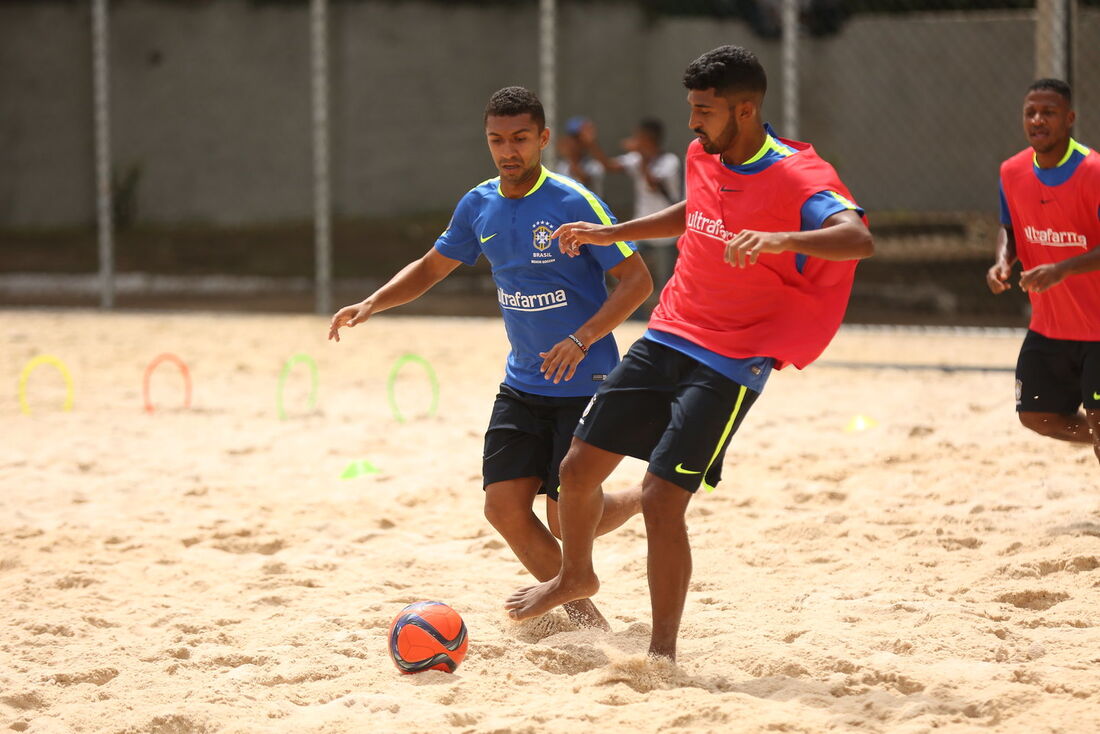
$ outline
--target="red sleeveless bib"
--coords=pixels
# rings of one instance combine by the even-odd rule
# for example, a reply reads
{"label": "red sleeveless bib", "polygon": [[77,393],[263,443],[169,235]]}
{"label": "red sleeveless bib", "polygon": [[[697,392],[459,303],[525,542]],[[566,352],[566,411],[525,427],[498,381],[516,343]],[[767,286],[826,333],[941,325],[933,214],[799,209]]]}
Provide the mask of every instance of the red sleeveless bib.
{"label": "red sleeveless bib", "polygon": [[[1027,148],[1004,162],[1001,167],[1001,182],[1011,218],[1017,254],[1025,270],[1039,265],[1059,262],[1095,249],[1100,243],[1100,153],[1090,151],[1066,181],[1056,186],[1046,186],[1040,180],[1034,169],[1032,148]],[[1028,294],[1032,305],[1031,329],[1049,338],[1083,341],[1100,341],[1100,270],[1069,277],[1045,292]]]}
{"label": "red sleeveless bib", "polygon": [[689,146],[686,158],[687,198],[687,228],[678,241],[679,255],[673,274],[648,325],[652,328],[675,334],[716,353],[735,358],[762,356],[775,358],[777,369],[792,364],[801,369],[818,357],[835,334],[843,318],[852,287],[856,261],[836,262],[810,257],[799,272],[795,253],[765,254],[753,265],[742,269],[723,263],[725,241],[743,229],[777,232],[795,232],[801,229],[801,206],[812,194],[829,190],[853,199],[831,165],[819,158],[809,144],[782,139],[782,143],[798,151],[755,174],[740,174],[723,165],[717,155],[707,154],[697,140]]}

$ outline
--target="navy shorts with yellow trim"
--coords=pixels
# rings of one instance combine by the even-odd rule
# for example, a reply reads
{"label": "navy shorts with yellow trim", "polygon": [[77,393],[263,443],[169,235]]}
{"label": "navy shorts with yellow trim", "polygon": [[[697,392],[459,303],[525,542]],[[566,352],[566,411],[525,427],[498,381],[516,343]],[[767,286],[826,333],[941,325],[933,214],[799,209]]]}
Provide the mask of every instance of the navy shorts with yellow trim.
{"label": "navy shorts with yellow trim", "polygon": [[711,489],[720,481],[724,456],[731,439],[759,394],[727,377],[687,355],[664,345],[643,338],[638,340],[594,395],[579,423],[575,436],[606,451],[649,461],[649,472],[694,493],[702,482]]}
{"label": "navy shorts with yellow trim", "polygon": [[1100,342],[1052,339],[1029,329],[1021,347],[1016,368],[1016,408],[1018,412],[1043,412],[1067,415],[1076,413],[1082,404],[1089,410],[1100,409]]}
{"label": "navy shorts with yellow trim", "polygon": [[589,397],[556,397],[539,395],[517,390],[501,383],[484,440],[483,467],[483,488],[498,482],[529,477],[538,477],[543,483],[539,492],[554,500],[558,499],[559,467],[571,443],[573,432]]}

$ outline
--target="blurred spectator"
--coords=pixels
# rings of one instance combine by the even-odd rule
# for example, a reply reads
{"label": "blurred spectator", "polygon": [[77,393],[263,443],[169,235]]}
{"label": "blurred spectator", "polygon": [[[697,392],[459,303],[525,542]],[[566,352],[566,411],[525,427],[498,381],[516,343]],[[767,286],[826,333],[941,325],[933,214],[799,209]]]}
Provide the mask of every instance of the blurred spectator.
{"label": "blurred spectator", "polygon": [[[584,121],[579,137],[584,148],[608,171],[626,173],[632,177],[634,185],[634,208],[633,217],[637,219],[662,210],[682,200],[683,180],[679,156],[663,149],[664,128],[660,120],[645,117],[638,124],[632,136],[622,141],[621,146],[626,152],[616,157],[608,157],[598,144],[596,126],[590,121]],[[658,293],[671,276],[676,257],[675,238],[637,242],[650,267],[654,282],[654,292]]]}
{"label": "blurred spectator", "polygon": [[603,184],[605,172],[604,165],[593,157],[583,139],[585,127],[593,124],[584,117],[576,116],[569,119],[566,123],[564,134],[558,137],[557,146],[558,160],[555,166],[555,172],[568,176],[579,182],[602,198],[603,195]]}
{"label": "blurred spectator", "polygon": [[663,124],[654,118],[646,118],[640,121],[632,136],[623,140],[621,146],[627,153],[614,157],[608,157],[598,144],[596,126],[590,121],[585,121],[581,129],[579,138],[586,151],[608,171],[628,173],[634,181],[634,219],[654,213],[682,200],[682,179],[680,161],[676,155],[663,149]]}

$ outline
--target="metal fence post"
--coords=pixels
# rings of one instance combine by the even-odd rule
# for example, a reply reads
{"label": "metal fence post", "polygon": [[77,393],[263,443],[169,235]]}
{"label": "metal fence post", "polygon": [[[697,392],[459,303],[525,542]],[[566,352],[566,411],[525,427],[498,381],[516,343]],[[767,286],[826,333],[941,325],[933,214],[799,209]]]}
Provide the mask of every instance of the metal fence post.
{"label": "metal fence post", "polygon": [[[539,93],[544,109],[547,127],[554,135],[556,122],[556,0],[540,0],[540,89]],[[543,161],[547,167],[553,167],[556,157],[554,147],[549,145],[543,152]]]}
{"label": "metal fence post", "polygon": [[312,87],[313,114],[314,222],[316,311],[322,315],[332,312],[332,256],[329,133],[329,119],[327,45],[327,0],[311,0]]}
{"label": "metal fence post", "polygon": [[1035,73],[1036,78],[1058,78],[1072,84],[1072,48],[1073,0],[1037,0]]}
{"label": "metal fence post", "polygon": [[111,183],[111,155],[109,121],[109,67],[108,0],[92,0],[93,100],[93,115],[96,181],[96,207],[100,293],[100,306],[105,309],[113,308],[115,299],[114,264],[113,210]]}
{"label": "metal fence post", "polygon": [[799,121],[798,100],[799,91],[798,84],[798,39],[799,27],[798,0],[783,0],[782,11],[782,40],[783,98],[783,135],[790,139],[797,139],[799,134],[798,125]]}

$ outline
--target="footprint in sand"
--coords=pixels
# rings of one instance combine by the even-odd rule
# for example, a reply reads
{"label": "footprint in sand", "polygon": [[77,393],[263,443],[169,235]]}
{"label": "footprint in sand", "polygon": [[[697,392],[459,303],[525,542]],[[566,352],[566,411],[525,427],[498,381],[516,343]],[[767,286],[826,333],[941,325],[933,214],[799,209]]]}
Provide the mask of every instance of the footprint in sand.
{"label": "footprint in sand", "polygon": [[101,686],[118,676],[119,672],[116,668],[101,668],[75,673],[58,673],[47,676],[43,679],[63,686],[67,686],[85,683],[90,683]]}
{"label": "footprint in sand", "polygon": [[730,714],[714,705],[702,707],[689,713],[680,714],[655,728],[659,731],[674,728],[684,728],[701,726],[708,730],[713,730],[717,724],[730,722]]}
{"label": "footprint in sand", "polygon": [[[482,643],[476,646],[476,657],[488,659],[494,659],[503,657],[507,654],[508,650],[505,646],[489,643]],[[474,649],[471,649],[471,654],[474,653]]]}
{"label": "footprint in sand", "polygon": [[982,541],[977,538],[971,537],[958,538],[954,537],[947,537],[939,539],[940,544],[945,550],[952,551],[956,551],[964,548],[971,549],[976,549],[982,545]]}
{"label": "footprint in sand", "polygon": [[505,543],[499,539],[494,537],[483,540],[476,541],[469,546],[468,551],[472,553],[480,552],[481,557],[491,557],[496,554],[494,552],[505,548]]}
{"label": "footprint in sand", "polygon": [[608,664],[609,660],[606,654],[600,650],[591,647],[569,644],[559,648],[545,647],[529,650],[525,653],[525,657],[541,669],[552,674],[574,675],[592,670]]}
{"label": "footprint in sand", "polygon": [[77,573],[73,574],[68,574],[57,580],[54,584],[56,588],[64,590],[84,588],[97,583],[101,583],[97,579]]}
{"label": "footprint in sand", "polygon": [[1075,556],[1075,557],[1038,561],[1023,563],[1017,566],[1002,566],[996,573],[1011,578],[1034,578],[1043,577],[1051,574],[1063,572],[1076,574],[1090,571],[1100,568],[1100,559],[1096,556]]}
{"label": "footprint in sand", "polygon": [[829,693],[835,697],[841,697],[865,694],[874,688],[884,688],[888,690],[892,690],[907,696],[925,691],[925,684],[898,673],[878,671],[869,671],[861,674],[851,675],[845,678],[843,682],[833,686]]}
{"label": "footprint in sand", "polygon": [[451,712],[446,715],[447,724],[453,727],[468,727],[477,725],[481,719],[477,716],[468,712]]}
{"label": "footprint in sand", "polygon": [[118,627],[119,625],[108,620],[102,618],[91,616],[82,617],[83,621],[94,627],[101,628],[107,628]]}
{"label": "footprint in sand", "polygon": [[211,727],[211,722],[197,720],[185,715],[171,714],[154,717],[145,724],[125,731],[143,734],[200,734],[214,730],[219,727]]}
{"label": "footprint in sand", "polygon": [[239,538],[233,537],[213,544],[214,549],[236,554],[244,554],[255,553],[263,555],[272,555],[287,546],[287,542],[279,538],[264,540],[257,538]]}
{"label": "footprint in sand", "polygon": [[28,690],[0,695],[0,703],[7,705],[19,710],[36,710],[43,709],[48,707],[48,702],[40,691]]}
{"label": "footprint in sand", "polygon": [[1087,522],[1080,522],[1068,525],[1051,528],[1047,533],[1051,535],[1065,534],[1070,535],[1087,535],[1096,537],[1100,537],[1100,524]]}
{"label": "footprint in sand", "polygon": [[995,602],[1010,604],[1018,608],[1039,611],[1045,610],[1070,598],[1069,594],[1062,592],[1052,592],[1044,590],[1025,590],[1023,591],[1006,593],[994,598]]}
{"label": "footprint in sand", "polygon": [[[847,498],[847,494],[843,492],[832,490],[817,492],[800,492],[795,494],[794,499],[796,503],[803,504],[813,501],[819,504],[839,503],[844,502]],[[812,477],[814,481],[819,481],[839,482],[846,478],[848,474],[841,472],[830,474],[823,474]]]}
{"label": "footprint in sand", "polygon": [[200,667],[207,669],[212,668],[237,668],[244,665],[250,665],[263,666],[269,661],[268,657],[260,655],[250,655],[239,653],[230,653],[209,658],[203,661]]}
{"label": "footprint in sand", "polygon": [[61,637],[73,637],[75,633],[68,627],[64,625],[56,625],[41,623],[33,623],[25,626],[24,629],[28,630],[32,635],[37,635],[48,634]]}
{"label": "footprint in sand", "polygon": [[506,634],[523,642],[536,643],[546,638],[561,632],[572,631],[576,628],[563,613],[553,612],[535,618],[516,622],[509,620],[506,629]]}
{"label": "footprint in sand", "polygon": [[671,661],[653,658],[646,655],[636,655],[617,660],[609,663],[598,672],[596,685],[610,685],[621,683],[639,693],[648,693],[655,690],[692,687],[716,692],[730,690],[731,686],[725,678],[719,677],[708,679],[691,676]]}

